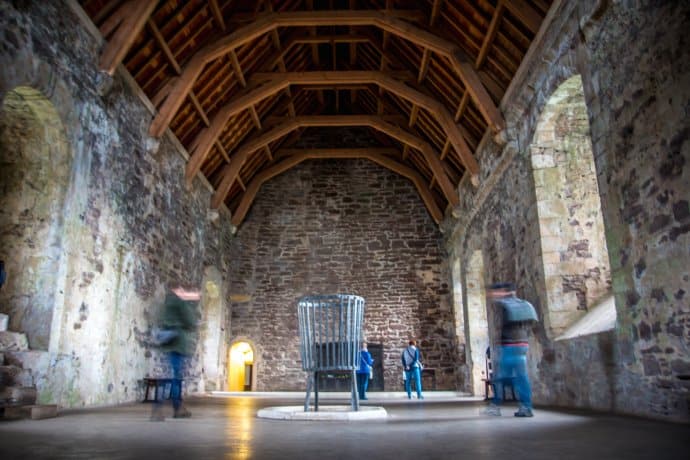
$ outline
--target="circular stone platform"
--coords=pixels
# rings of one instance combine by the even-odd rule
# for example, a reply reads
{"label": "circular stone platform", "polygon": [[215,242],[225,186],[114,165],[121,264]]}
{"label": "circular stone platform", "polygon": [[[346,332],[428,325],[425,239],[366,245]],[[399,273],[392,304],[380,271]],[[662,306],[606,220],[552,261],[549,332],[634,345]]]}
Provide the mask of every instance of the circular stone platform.
{"label": "circular stone platform", "polygon": [[360,406],[359,411],[352,410],[351,406],[320,405],[318,413],[311,408],[306,413],[303,406],[292,406],[270,407],[259,410],[257,414],[260,418],[287,420],[307,420],[330,421],[378,420],[387,418],[387,412],[383,407],[369,406]]}

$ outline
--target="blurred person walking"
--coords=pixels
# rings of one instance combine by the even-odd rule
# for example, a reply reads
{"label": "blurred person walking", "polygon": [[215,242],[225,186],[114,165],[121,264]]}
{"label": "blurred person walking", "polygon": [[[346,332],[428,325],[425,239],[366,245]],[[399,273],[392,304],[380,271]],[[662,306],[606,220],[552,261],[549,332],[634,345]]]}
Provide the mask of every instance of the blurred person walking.
{"label": "blurred person walking", "polygon": [[[161,350],[167,353],[168,361],[173,374],[170,397],[172,401],[174,418],[187,418],[192,416],[191,412],[184,407],[182,399],[182,385],[186,361],[193,351],[194,347],[194,337],[197,323],[195,312],[196,303],[200,298],[200,291],[192,288],[188,289],[180,285],[175,285],[166,296],[160,320],[160,331],[158,335],[158,339]],[[151,421],[163,421],[165,418],[163,414],[163,402],[159,399],[154,404],[151,416]]]}
{"label": "blurred person walking", "polygon": [[488,295],[494,306],[496,314],[500,322],[500,344],[493,352],[495,366],[494,373],[494,397],[485,412],[485,415],[500,416],[504,385],[508,380],[512,381],[520,402],[519,410],[513,414],[517,417],[532,417],[532,394],[527,369],[528,340],[532,325],[538,320],[536,312],[531,303],[516,296],[516,289],[514,283],[504,282],[490,285]]}

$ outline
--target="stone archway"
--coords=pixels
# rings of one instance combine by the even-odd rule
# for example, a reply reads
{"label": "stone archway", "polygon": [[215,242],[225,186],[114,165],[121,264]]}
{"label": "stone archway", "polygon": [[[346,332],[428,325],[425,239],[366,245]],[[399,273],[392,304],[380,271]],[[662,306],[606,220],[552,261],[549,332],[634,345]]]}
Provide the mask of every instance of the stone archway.
{"label": "stone archway", "polygon": [[547,300],[544,317],[547,335],[552,338],[560,337],[573,323],[602,302],[606,305],[611,295],[611,280],[609,260],[592,148],[592,144],[582,81],[578,74],[563,82],[552,94],[541,113],[530,148],[536,193]]}
{"label": "stone archway", "polygon": [[64,249],[64,210],[66,197],[70,184],[73,159],[65,135],[64,126],[53,104],[38,90],[25,86],[19,86],[4,94],[0,115],[0,257],[4,262],[9,275],[7,284],[0,293],[0,311],[10,316],[10,329],[27,335],[30,348],[37,350],[48,350],[51,339],[51,329],[60,281],[61,265]]}

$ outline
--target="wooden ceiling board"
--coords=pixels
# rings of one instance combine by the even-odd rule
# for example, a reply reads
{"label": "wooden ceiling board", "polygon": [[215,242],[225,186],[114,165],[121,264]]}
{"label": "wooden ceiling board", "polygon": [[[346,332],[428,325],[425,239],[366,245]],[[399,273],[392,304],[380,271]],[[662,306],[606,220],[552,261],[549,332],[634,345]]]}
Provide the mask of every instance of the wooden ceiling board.
{"label": "wooden ceiling board", "polygon": [[[146,22],[138,21],[134,40],[129,40],[121,62],[160,111],[177,80],[189,83],[184,96],[164,105],[166,112],[156,126],[168,126],[191,154],[204,135],[204,155],[197,154],[198,169],[215,188],[220,187],[229,161],[241,146],[280,123],[284,117],[320,114],[379,114],[397,117],[395,123],[428,144],[439,161],[413,148],[404,148],[398,140],[372,129],[372,137],[385,146],[397,146],[396,160],[420,173],[440,210],[447,208],[448,191],[444,194],[428,162],[440,161],[433,171],[456,186],[465,173],[467,162],[488,129],[500,129],[502,121],[486,109],[493,103],[497,107],[517,70],[552,2],[548,0],[263,0],[159,0]],[[356,10],[382,10],[389,7],[397,24],[409,23],[424,38],[431,34],[460,51],[460,55],[431,52],[418,43],[436,43],[415,40],[412,36],[387,32],[373,23],[303,26],[270,28],[268,33],[257,35],[205,63],[191,79],[184,71],[209,46],[273,12]],[[388,75],[406,69],[411,76],[399,87],[386,83],[388,90],[373,81],[355,85],[306,84],[289,86],[247,105],[237,99],[251,93],[258,73],[311,72],[315,70],[382,71]],[[234,183],[222,185],[228,190],[222,198],[232,211],[241,201],[248,183],[281,158],[280,150],[293,144],[306,131],[301,128],[269,143],[270,154],[262,149],[247,156]],[[119,24],[109,19],[128,11],[126,0],[83,0],[79,2],[97,27],[115,37]],[[447,110],[457,127],[435,112],[412,104],[404,89],[405,85],[421,97],[428,98]],[[320,40],[313,44],[298,40],[311,37]],[[464,72],[476,73],[474,84]],[[211,130],[213,121],[226,123]]]}

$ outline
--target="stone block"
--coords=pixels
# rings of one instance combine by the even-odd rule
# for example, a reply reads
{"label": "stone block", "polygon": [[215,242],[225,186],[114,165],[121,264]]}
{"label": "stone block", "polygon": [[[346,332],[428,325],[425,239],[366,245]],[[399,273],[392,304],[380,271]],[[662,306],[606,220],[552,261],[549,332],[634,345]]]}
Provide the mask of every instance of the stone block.
{"label": "stone block", "polygon": [[561,200],[542,200],[537,202],[537,206],[538,214],[540,219],[551,218],[568,218],[568,211],[565,203]]}
{"label": "stone block", "polygon": [[558,237],[550,236],[545,236],[541,238],[542,252],[559,252],[564,249],[562,240]]}
{"label": "stone block", "polygon": [[27,350],[23,351],[14,351],[6,352],[5,355],[8,365],[14,365],[34,372],[47,370],[50,363],[50,357],[49,352],[37,350]]}
{"label": "stone block", "polygon": [[30,407],[30,418],[34,420],[57,417],[58,413],[58,405],[34,405]]}
{"label": "stone block", "polygon": [[8,330],[9,316],[6,314],[0,313],[0,332],[4,332]]}
{"label": "stone block", "polygon": [[57,405],[27,405],[25,406],[5,407],[4,418],[8,419],[29,418],[35,420],[57,417],[58,414]]}
{"label": "stone block", "polygon": [[28,350],[28,341],[27,336],[23,333],[19,333],[6,331],[2,331],[0,334],[0,351],[19,351]]}
{"label": "stone block", "polygon": [[4,403],[7,405],[30,405],[35,404],[37,396],[37,391],[35,387],[24,387],[6,386],[0,390],[0,404]]}
{"label": "stone block", "polygon": [[10,386],[33,386],[33,378],[30,372],[19,367],[10,365],[10,366],[4,365],[6,366],[0,366],[0,384]]}
{"label": "stone block", "polygon": [[542,154],[533,154],[532,157],[532,166],[534,170],[539,169],[552,168],[556,166],[555,161],[552,155]]}

